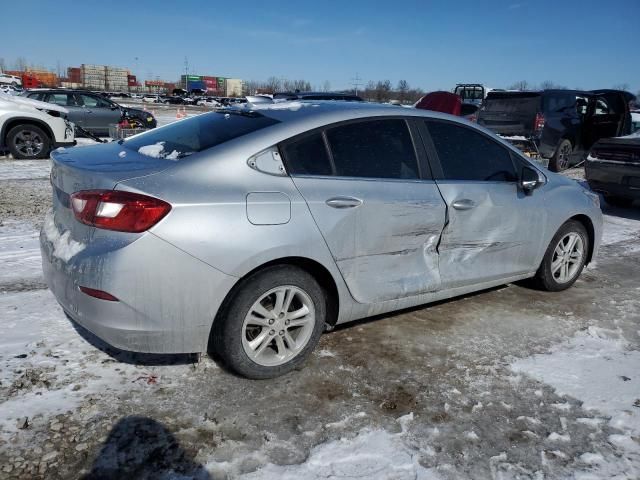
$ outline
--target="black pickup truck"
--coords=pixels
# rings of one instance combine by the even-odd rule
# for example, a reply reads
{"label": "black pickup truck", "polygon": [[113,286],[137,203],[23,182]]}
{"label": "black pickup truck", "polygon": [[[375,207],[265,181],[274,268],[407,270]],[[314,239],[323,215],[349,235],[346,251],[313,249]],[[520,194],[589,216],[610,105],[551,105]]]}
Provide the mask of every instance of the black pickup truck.
{"label": "black pickup truck", "polygon": [[524,150],[549,160],[549,168],[554,171],[561,171],[583,160],[592,146],[598,139],[622,136],[631,133],[631,118],[629,106],[636,98],[628,92],[616,90],[581,91],[577,90],[543,90],[541,91],[519,91],[489,92],[479,112],[477,122],[502,136]]}

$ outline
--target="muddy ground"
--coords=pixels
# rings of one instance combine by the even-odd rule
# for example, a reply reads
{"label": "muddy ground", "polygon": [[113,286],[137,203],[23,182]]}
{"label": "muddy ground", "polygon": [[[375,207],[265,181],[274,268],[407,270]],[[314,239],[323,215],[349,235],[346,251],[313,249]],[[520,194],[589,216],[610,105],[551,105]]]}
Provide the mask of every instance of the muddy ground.
{"label": "muddy ground", "polygon": [[[0,352],[0,478],[48,479],[93,478],[231,478],[258,473],[266,464],[289,465],[305,463],[317,445],[380,430],[398,436],[414,470],[397,468],[388,478],[600,478],[601,470],[583,454],[591,452],[606,460],[608,476],[628,479],[638,472],[640,456],[615,444],[610,437],[619,433],[600,412],[583,408],[581,399],[559,395],[552,387],[511,369],[513,361],[549,351],[554,346],[592,328],[617,332],[636,351],[640,345],[640,247],[640,209],[606,209],[610,231],[623,224],[625,235],[611,236],[594,265],[587,270],[572,289],[556,294],[533,290],[524,285],[510,285],[461,298],[346,325],[324,335],[315,353],[302,369],[275,380],[251,381],[231,375],[209,357],[138,355],[116,351],[66,319],[31,264],[0,281],[0,334],[17,339]],[[46,168],[35,167],[25,178],[0,178],[0,229],[24,236],[25,249],[36,249],[34,232],[50,203]],[[627,380],[636,383],[640,398],[640,374]],[[27,335],[16,334],[24,325]],[[377,478],[364,470],[364,478]]]}

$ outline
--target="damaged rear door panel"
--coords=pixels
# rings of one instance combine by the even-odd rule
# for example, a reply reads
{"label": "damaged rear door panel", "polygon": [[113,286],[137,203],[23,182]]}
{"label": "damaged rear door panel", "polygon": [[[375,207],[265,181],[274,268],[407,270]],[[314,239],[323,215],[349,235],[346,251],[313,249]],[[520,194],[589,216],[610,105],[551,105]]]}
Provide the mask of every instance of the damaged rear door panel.
{"label": "damaged rear door panel", "polygon": [[509,150],[490,137],[461,125],[439,120],[428,120],[426,124],[425,137],[437,184],[447,207],[447,221],[438,247],[440,271],[443,289],[490,281],[499,278],[528,273],[536,270],[535,262],[542,247],[542,235],[546,217],[542,194],[527,195],[517,186],[520,166]]}
{"label": "damaged rear door panel", "polygon": [[437,187],[429,174],[421,175],[415,148],[406,119],[390,118],[353,122],[347,122],[295,139],[280,147],[289,171],[296,186],[304,197],[316,222],[354,299],[361,303],[376,303],[438,290],[441,284],[438,263],[437,246],[445,221],[445,206]]}

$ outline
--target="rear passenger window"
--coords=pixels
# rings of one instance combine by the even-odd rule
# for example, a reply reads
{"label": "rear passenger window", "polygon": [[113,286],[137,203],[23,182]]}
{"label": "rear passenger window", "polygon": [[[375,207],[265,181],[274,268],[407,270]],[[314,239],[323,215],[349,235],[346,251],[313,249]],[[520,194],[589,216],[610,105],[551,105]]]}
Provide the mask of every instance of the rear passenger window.
{"label": "rear passenger window", "polygon": [[401,179],[417,179],[419,176],[416,156],[409,130],[405,121],[401,119],[382,119],[351,123],[328,129],[326,133],[336,171],[336,176]]}
{"label": "rear passenger window", "polygon": [[332,171],[326,147],[321,133],[317,132],[284,144],[281,148],[287,167],[289,174],[310,175],[331,175]]}
{"label": "rear passenger window", "polygon": [[443,171],[443,180],[494,181],[514,182],[518,179],[508,150],[493,140],[468,128],[444,122],[426,121],[429,132],[435,146]]}

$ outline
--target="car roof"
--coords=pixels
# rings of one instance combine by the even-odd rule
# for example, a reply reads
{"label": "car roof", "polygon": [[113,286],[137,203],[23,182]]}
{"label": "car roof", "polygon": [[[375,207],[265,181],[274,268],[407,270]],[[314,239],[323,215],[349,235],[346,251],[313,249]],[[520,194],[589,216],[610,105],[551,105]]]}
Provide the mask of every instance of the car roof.
{"label": "car roof", "polygon": [[321,100],[317,101],[305,100],[295,100],[270,103],[264,103],[254,104],[250,103],[229,107],[229,109],[241,112],[254,111],[289,125],[299,124],[305,129],[317,128],[321,126],[346,120],[381,116],[418,117],[444,119],[466,124],[485,130],[485,129],[456,116],[428,110],[421,110],[414,108],[406,108],[396,105],[367,102],[347,102],[336,100]]}

